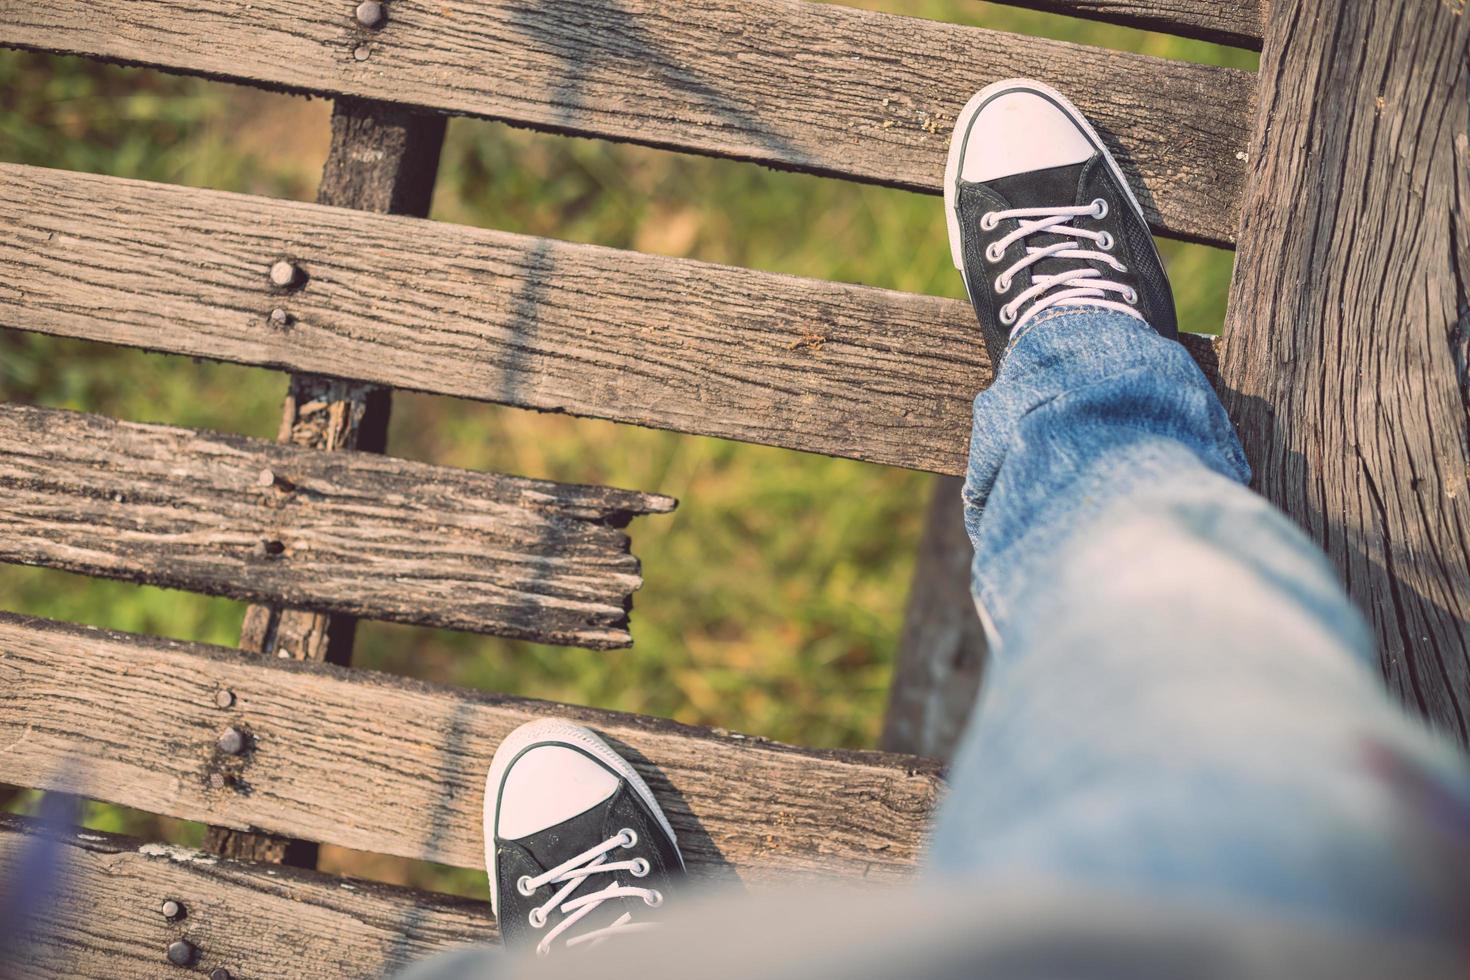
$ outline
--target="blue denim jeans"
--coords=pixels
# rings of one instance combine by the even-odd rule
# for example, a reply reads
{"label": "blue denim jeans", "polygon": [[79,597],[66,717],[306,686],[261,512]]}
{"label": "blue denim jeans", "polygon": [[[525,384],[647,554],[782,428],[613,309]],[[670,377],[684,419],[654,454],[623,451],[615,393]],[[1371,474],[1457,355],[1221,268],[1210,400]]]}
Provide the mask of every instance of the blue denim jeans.
{"label": "blue denim jeans", "polygon": [[1039,317],[1013,344],[994,385],[977,397],[963,508],[975,551],[971,586],[994,647],[980,704],[954,764],[951,791],[939,818],[928,865],[934,875],[978,880],[1016,874],[1309,915],[1345,925],[1439,932],[1448,914],[1462,915],[1466,847],[1467,768],[1458,750],[1432,736],[1386,696],[1369,632],[1319,549],[1280,513],[1246,488],[1250,470],[1216,393],[1184,348],[1122,313],[1074,308]]}
{"label": "blue denim jeans", "polygon": [[[1318,549],[1282,515],[1246,488],[1248,464],[1216,394],[1184,349],[1124,314],[1074,308],[1041,316],[1015,342],[995,384],[977,398],[964,509],[975,552],[971,584],[993,646],[980,705],[955,762],[933,839],[917,910],[896,892],[824,895],[772,925],[741,927],[741,917],[759,909],[735,896],[670,937],[662,959],[641,948],[625,963],[598,961],[601,976],[680,977],[691,975],[689,950],[734,935],[736,950],[701,959],[692,974],[848,978],[888,957],[914,977],[1150,976],[1217,976],[1349,975],[1353,950],[1336,950],[1340,971],[1317,945],[1236,964],[1234,951],[1260,946],[1260,928],[1231,929],[1251,916],[1351,936],[1404,935],[1460,947],[1470,885],[1470,781],[1463,756],[1411,719],[1385,695],[1368,631]],[[412,980],[458,980],[517,972],[484,953],[462,952],[421,965]],[[1221,944],[1199,946],[1199,920],[1171,921],[1174,908],[1203,909]],[[1145,926],[1148,955],[1134,955],[1122,909]],[[1027,897],[1038,880],[1061,889],[1041,907]],[[882,927],[852,929],[876,907]],[[794,941],[803,958],[768,954]],[[1023,922],[1003,922],[1019,901]],[[1201,948],[1226,957],[1202,964]],[[587,968],[569,959],[568,977]],[[1040,934],[1014,945],[1027,928]]]}

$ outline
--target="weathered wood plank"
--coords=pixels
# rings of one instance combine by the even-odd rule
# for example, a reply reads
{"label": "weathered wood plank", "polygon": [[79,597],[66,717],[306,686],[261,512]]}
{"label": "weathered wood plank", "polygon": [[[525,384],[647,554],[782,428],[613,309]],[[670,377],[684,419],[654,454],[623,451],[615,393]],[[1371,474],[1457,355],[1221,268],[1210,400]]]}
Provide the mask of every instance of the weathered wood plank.
{"label": "weathered wood plank", "polygon": [[[446,125],[444,116],[417,114],[400,107],[343,98],[333,106],[331,143],[317,195],[317,203],[377,212],[428,216]],[[369,452],[384,452],[391,406],[390,389],[316,375],[291,375],[277,440],[321,450],[354,449]],[[296,658],[349,663],[357,619],[351,616],[254,604],[245,610],[239,646],[253,651]],[[204,842],[207,850],[229,857],[289,863],[299,867],[316,867],[316,844],[238,832],[228,828],[209,828]]]}
{"label": "weathered wood plank", "polygon": [[1274,0],[1262,62],[1263,98],[1256,122],[1257,152],[1223,346],[1221,373],[1260,489],[1322,543],[1375,629],[1390,686],[1440,727],[1470,745],[1470,315],[1470,20],[1462,3],[1401,4],[1390,0]]}
{"label": "weathered wood plank", "polygon": [[674,503],[666,497],[468,472],[361,453],[327,453],[256,440],[15,405],[0,405],[0,559],[274,604],[599,648],[628,646],[627,611],[642,578],[621,526],[634,514],[668,511]]}
{"label": "weathered wood plank", "polygon": [[[40,884],[18,882],[9,872],[22,854],[44,837],[53,841],[62,864],[58,899],[30,919],[24,935],[4,937],[22,953],[7,974],[8,980],[71,978],[78,980],[150,979],[186,973],[166,960],[167,947],[183,939],[199,951],[193,969],[204,976],[221,967],[235,977],[369,978],[386,976],[438,951],[494,941],[497,934],[487,903],[293,869],[220,859],[205,853],[86,830],[63,831],[0,813],[0,878],[11,888]],[[173,921],[160,913],[164,900],[179,902],[185,914]]]}
{"label": "weathered wood plank", "polygon": [[[971,399],[989,380],[988,361],[967,303],[334,208],[0,164],[0,324],[16,328],[518,405],[951,473],[961,473],[967,451]],[[305,282],[288,293],[270,284],[266,270],[284,254],[304,269]],[[291,317],[284,327],[271,322],[276,307]]]}
{"label": "weathered wood plank", "polygon": [[1158,31],[1222,44],[1259,50],[1261,46],[1264,0],[996,0],[1001,3],[1102,21],[1140,29]]}
{"label": "weathered wood plank", "polygon": [[318,93],[339,94],[494,118],[543,129],[646,143],[931,192],[939,190],[950,125],[970,94],[994,80],[1017,75],[1036,77],[1068,92],[1094,121],[1144,190],[1141,197],[1156,228],[1186,238],[1228,243],[1235,229],[1253,83],[1251,74],[800,0],[580,0],[530,4],[509,0],[444,0],[430,4],[389,4],[386,24],[374,31],[356,24],[351,3],[305,8],[296,0],[256,0],[247,11],[231,0],[140,0],[103,6],[89,0],[0,0],[0,44],[70,52]]}
{"label": "weathered wood plank", "polygon": [[[431,686],[351,669],[79,628],[0,614],[0,780],[23,785],[74,790],[92,797],[211,824],[256,828],[358,849],[480,868],[483,862],[481,815],[484,779],[496,746],[517,724],[546,714],[575,719],[601,732],[633,762],[660,798],[694,874],[701,878],[739,877],[752,881],[815,875],[893,879],[911,874],[940,791],[938,764],[909,756],[800,749],[646,718]],[[230,725],[248,734],[249,749],[240,757],[224,754],[215,742]],[[87,761],[72,783],[59,774],[70,760]],[[216,707],[216,693],[233,692],[231,707]]]}
{"label": "weathered wood plank", "polygon": [[885,750],[922,755],[949,763],[977,702],[987,651],[986,637],[970,591],[970,567],[975,554],[964,525],[960,478],[942,477],[935,481],[911,586],[880,746]]}

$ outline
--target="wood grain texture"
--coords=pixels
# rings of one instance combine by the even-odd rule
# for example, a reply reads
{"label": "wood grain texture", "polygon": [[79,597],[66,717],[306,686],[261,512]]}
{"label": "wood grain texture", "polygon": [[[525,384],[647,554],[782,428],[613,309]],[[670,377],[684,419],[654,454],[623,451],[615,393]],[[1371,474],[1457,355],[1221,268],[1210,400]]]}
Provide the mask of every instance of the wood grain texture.
{"label": "wood grain texture", "polygon": [[[444,116],[417,114],[395,106],[341,98],[333,107],[331,142],[317,196],[318,203],[375,212],[427,216],[430,207],[446,126]],[[369,452],[385,451],[391,403],[390,389],[317,375],[291,375],[277,440],[319,450],[353,449]],[[243,617],[239,646],[256,652],[345,664],[350,661],[357,620],[354,616],[252,603]],[[313,843],[239,832],[229,828],[208,828],[204,843],[207,850],[227,857],[288,863],[300,867],[316,867],[318,854]]]}
{"label": "wood grain texture", "polygon": [[1255,158],[1221,360],[1231,410],[1255,469],[1257,486],[1322,543],[1376,632],[1389,685],[1442,729],[1470,745],[1470,356],[1470,20],[1463,1],[1416,4],[1379,0],[1275,0],[1265,42]]}
{"label": "wood grain texture", "polygon": [[386,26],[370,31],[355,23],[351,4],[304,6],[296,0],[257,0],[245,9],[233,0],[146,0],[100,5],[90,0],[0,0],[0,44],[76,53],[318,93],[346,95],[491,118],[548,130],[638,142],[930,192],[939,190],[951,125],[970,95],[990,82],[1013,76],[1036,77],[1071,94],[1114,148],[1158,230],[1185,238],[1227,243],[1235,232],[1253,85],[1252,74],[800,0],[570,0],[531,4],[513,0],[459,0],[389,4]]}
{"label": "wood grain texture", "polygon": [[[73,790],[95,798],[211,824],[260,829],[363,850],[481,868],[483,782],[495,749],[506,734],[525,721],[550,715],[574,719],[602,733],[645,776],[671,821],[693,874],[700,879],[740,878],[754,882],[813,876],[891,880],[911,875],[941,789],[937,763],[908,756],[800,749],[648,718],[429,686],[361,671],[67,626],[3,614],[0,623],[0,780],[40,788]],[[242,756],[223,755],[215,742],[226,725],[249,732],[250,749]],[[232,708],[216,708],[215,695],[222,688],[235,694]],[[86,768],[69,777],[60,774],[70,760],[85,760]]]}
{"label": "wood grain texture", "polygon": [[[220,859],[210,854],[86,830],[62,831],[0,813],[0,874],[10,887],[17,884],[9,872],[30,848],[49,842],[64,867],[56,903],[31,919],[18,945],[22,955],[7,974],[8,980],[156,980],[160,977],[203,975],[224,967],[234,978],[363,978],[388,976],[437,951],[494,941],[497,934],[486,903],[287,868]],[[166,947],[183,938],[200,950],[192,974],[167,962]],[[186,914],[176,921],[159,912],[165,898],[181,903]]]}
{"label": "wood grain texture", "polygon": [[360,453],[329,453],[171,427],[129,424],[89,415],[0,404],[0,559],[286,606],[598,648],[628,646],[627,611],[642,578],[621,526],[634,514],[668,511],[674,502],[659,496],[474,473]]}
{"label": "wood grain texture", "polygon": [[[968,303],[326,207],[0,164],[0,325],[86,339],[357,380],[951,473],[963,472],[972,399],[989,381],[989,365]],[[266,272],[281,255],[295,259],[308,278],[289,296],[270,284]],[[281,306],[293,317],[285,329],[272,325],[268,313]]]}
{"label": "wood grain texture", "polygon": [[1216,43],[1259,50],[1261,46],[1264,0],[997,0],[1002,3],[1205,40]]}
{"label": "wood grain texture", "polygon": [[970,590],[970,571],[974,552],[964,524],[961,478],[943,477],[935,481],[911,586],[880,746],[883,750],[910,753],[949,763],[977,702],[987,651],[987,641]]}

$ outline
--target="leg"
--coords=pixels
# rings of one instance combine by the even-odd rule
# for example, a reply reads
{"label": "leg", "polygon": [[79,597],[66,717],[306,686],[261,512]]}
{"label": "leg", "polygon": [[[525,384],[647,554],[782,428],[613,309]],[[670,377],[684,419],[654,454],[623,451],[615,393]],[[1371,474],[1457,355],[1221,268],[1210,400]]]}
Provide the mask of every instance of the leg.
{"label": "leg", "polygon": [[1130,317],[1104,310],[1074,309],[1039,318],[1015,340],[997,383],[977,399],[970,474],[964,492],[967,524],[976,548],[972,586],[998,642],[978,717],[965,737],[933,846],[932,869],[945,875],[1037,875],[1163,895],[1224,900],[1315,914],[1341,923],[1435,930],[1449,909],[1448,844],[1406,791],[1411,785],[1443,788],[1446,800],[1465,790],[1464,760],[1404,716],[1381,688],[1367,631],[1317,549],[1287,520],[1247,489],[1244,458],[1215,394],[1182,348]]}

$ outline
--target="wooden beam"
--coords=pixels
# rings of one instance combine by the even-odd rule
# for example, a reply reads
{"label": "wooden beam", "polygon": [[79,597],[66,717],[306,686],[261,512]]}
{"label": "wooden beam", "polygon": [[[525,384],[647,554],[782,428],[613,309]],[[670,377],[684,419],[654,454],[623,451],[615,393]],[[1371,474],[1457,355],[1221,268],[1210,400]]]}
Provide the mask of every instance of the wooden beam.
{"label": "wooden beam", "polygon": [[[343,98],[333,105],[331,142],[317,196],[318,203],[366,211],[425,217],[429,212],[446,126],[444,117],[411,112],[395,106]],[[291,375],[278,436],[281,442],[324,450],[355,449],[374,453],[385,451],[391,403],[389,388],[312,374]],[[356,625],[355,616],[266,605],[251,605],[243,618],[240,645],[245,649],[300,659],[327,660],[344,665],[350,661]],[[228,828],[209,828],[205,844],[209,850],[230,857],[291,863],[304,868],[317,865],[315,844],[236,832]]]}
{"label": "wooden beam", "polygon": [[[0,324],[28,330],[434,392],[954,473],[964,468],[971,399],[990,379],[972,310],[965,303],[423,221],[231,194],[0,164]],[[266,273],[282,256],[294,260],[304,280],[288,290],[273,286]],[[274,308],[290,319],[273,324]]]}
{"label": "wooden beam", "polygon": [[[293,869],[221,859],[206,853],[87,830],[61,830],[0,813],[0,869],[12,868],[28,849],[48,844],[59,861],[60,891],[53,902],[33,911],[23,935],[5,937],[7,947],[19,951],[18,962],[7,962],[9,980],[133,980],[187,974],[167,961],[166,950],[184,940],[197,950],[192,969],[202,976],[222,968],[234,977],[383,977],[444,949],[492,942],[498,937],[487,903]],[[183,914],[171,920],[161,912],[164,901],[178,902]],[[19,882],[6,873],[7,888],[38,887],[40,881]]]}
{"label": "wooden beam", "polygon": [[387,22],[372,30],[355,22],[351,3],[304,8],[298,0],[257,0],[246,10],[233,0],[142,0],[100,5],[92,0],[0,0],[0,44],[81,54],[305,92],[353,96],[450,113],[484,116],[540,129],[638,142],[930,192],[939,191],[951,125],[969,96],[988,83],[1012,76],[1038,77],[1074,97],[1113,147],[1159,231],[1186,238],[1226,244],[1235,232],[1253,87],[1252,74],[801,0],[583,0],[530,4],[513,0],[444,0],[428,4],[387,4]]}
{"label": "wooden beam", "polygon": [[970,570],[974,552],[964,525],[961,497],[962,479],[955,477],[936,478],[911,587],[880,747],[887,751],[911,753],[948,762],[952,757],[977,702],[987,651],[986,638],[970,592]]}
{"label": "wooden beam", "polygon": [[469,472],[361,453],[328,453],[256,440],[15,405],[0,405],[0,559],[273,604],[597,648],[627,646],[627,610],[642,578],[621,526],[633,515],[669,511],[674,502],[667,497]]}
{"label": "wooden beam", "polygon": [[[391,106],[341,99],[333,107],[331,144],[317,198],[318,203],[373,212],[427,216],[445,132],[444,117],[419,115]],[[312,374],[292,374],[278,436],[281,442],[324,450],[351,449],[380,453],[385,449],[391,397],[387,388]],[[304,659],[327,659],[341,664],[349,661],[355,626],[353,617],[256,605],[247,609],[240,644],[247,649]]]}
{"label": "wooden beam", "polygon": [[1470,379],[1466,368],[1470,342],[1470,21],[1463,1],[1413,4],[1384,0],[1275,0],[1266,36],[1253,166],[1220,369],[1260,488],[1323,545],[1374,628],[1387,681],[1400,696],[1462,742],[1470,743]]}
{"label": "wooden beam", "polygon": [[[740,878],[752,882],[822,877],[892,880],[912,876],[941,787],[938,763],[905,755],[801,749],[656,719],[436,687],[362,671],[0,615],[0,672],[6,694],[0,705],[0,781],[69,791],[166,815],[467,867],[483,867],[482,800],[485,776],[496,746],[518,724],[545,715],[570,718],[603,733],[647,779],[669,817],[694,875],[700,880]],[[245,735],[245,751],[232,756],[216,743],[231,726]],[[87,768],[66,776],[73,760],[85,760]]]}
{"label": "wooden beam", "polygon": [[1260,0],[996,0],[1001,3],[1203,40],[1215,43],[1258,50],[1261,46],[1264,2]]}

